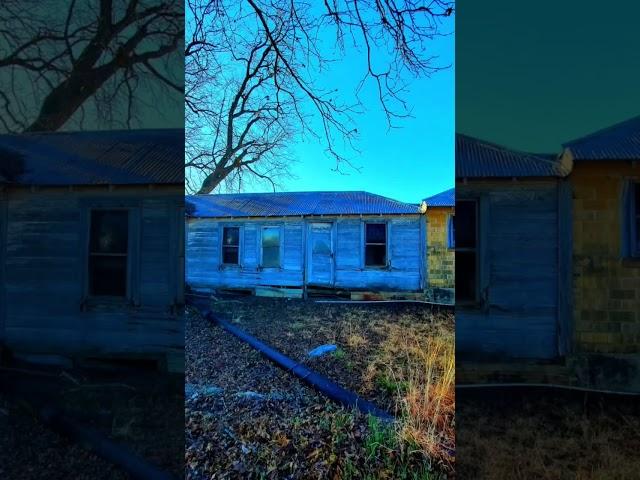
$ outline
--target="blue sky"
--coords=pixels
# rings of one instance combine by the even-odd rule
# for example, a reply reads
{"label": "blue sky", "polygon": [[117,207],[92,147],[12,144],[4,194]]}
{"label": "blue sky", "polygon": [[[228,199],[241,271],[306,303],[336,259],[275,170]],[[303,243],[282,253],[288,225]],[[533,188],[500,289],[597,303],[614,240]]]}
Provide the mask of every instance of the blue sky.
{"label": "blue sky", "polygon": [[[454,57],[454,35],[435,39],[432,44],[432,53],[440,57],[434,63],[441,66],[452,65],[448,69],[437,72],[429,78],[416,79],[407,77],[410,87],[405,97],[411,105],[412,117],[396,121],[397,128],[389,130],[386,118],[378,102],[376,90],[371,82],[360,92],[360,99],[366,109],[365,113],[355,117],[359,136],[356,146],[359,152],[350,152],[348,158],[360,171],[347,167],[341,168],[342,173],[334,171],[335,162],[324,153],[324,146],[310,138],[308,142],[298,141],[289,148],[296,161],[291,170],[294,178],[281,181],[281,191],[362,190],[417,204],[423,198],[453,187],[454,183]],[[333,64],[330,71],[324,74],[320,86],[325,89],[339,88],[344,100],[348,99],[363,74],[361,54],[352,51],[341,61]],[[263,186],[247,191],[263,191]]]}

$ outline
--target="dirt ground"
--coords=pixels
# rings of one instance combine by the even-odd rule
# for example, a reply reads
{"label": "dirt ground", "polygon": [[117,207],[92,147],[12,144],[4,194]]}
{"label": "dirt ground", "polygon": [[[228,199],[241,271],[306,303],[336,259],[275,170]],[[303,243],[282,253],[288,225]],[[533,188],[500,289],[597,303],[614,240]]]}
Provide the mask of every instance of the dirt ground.
{"label": "dirt ground", "polygon": [[92,372],[67,370],[71,377],[62,377],[56,374],[36,376],[5,372],[0,377],[0,384],[4,393],[0,396],[0,447],[0,478],[49,479],[86,479],[129,478],[126,474],[110,463],[96,456],[71,440],[53,431],[41,422],[38,411],[46,404],[52,404],[83,425],[91,427],[150,462],[180,478],[184,476],[183,405],[183,377],[152,372]]}
{"label": "dirt ground", "polygon": [[[429,307],[422,304],[403,303],[357,304],[334,304],[254,297],[247,297],[240,300],[223,300],[214,304],[214,312],[295,360],[306,365],[392,413],[398,413],[398,390],[404,387],[381,364],[374,370],[374,365],[391,327],[403,329],[412,334],[421,336],[438,335],[444,330],[453,330],[453,320],[451,315],[433,312]],[[318,358],[308,358],[308,352],[321,344],[336,344],[339,353]]]}
{"label": "dirt ground", "polygon": [[[355,411],[348,411],[336,405],[263,357],[259,353],[230,334],[193,311],[187,315],[186,336],[186,455],[187,479],[213,478],[326,479],[374,478],[389,479],[430,479],[443,477],[442,472],[419,452],[412,451],[397,444],[394,429]],[[258,312],[264,324],[255,323],[254,328],[277,329],[276,320],[283,317],[283,308],[268,307],[272,299],[259,306],[253,303],[265,300],[252,298],[229,303],[224,312],[233,313],[238,306]],[[240,320],[240,327],[247,327],[247,323]],[[266,341],[271,337],[260,335]],[[300,346],[301,353],[307,346]]]}
{"label": "dirt ground", "polygon": [[474,392],[467,390],[458,390],[456,399],[457,479],[489,479],[596,480],[614,479],[623,480],[640,478],[640,402],[637,397],[618,397],[553,390],[492,391]]}

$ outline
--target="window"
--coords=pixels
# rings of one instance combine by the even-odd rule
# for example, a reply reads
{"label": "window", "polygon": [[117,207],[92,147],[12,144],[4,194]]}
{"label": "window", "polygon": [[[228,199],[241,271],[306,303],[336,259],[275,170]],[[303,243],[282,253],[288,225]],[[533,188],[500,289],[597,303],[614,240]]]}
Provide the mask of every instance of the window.
{"label": "window", "polygon": [[455,228],[454,215],[449,215],[447,219],[447,248],[451,249],[455,249]]}
{"label": "window", "polygon": [[455,257],[456,302],[474,302],[478,300],[477,249],[477,202],[472,200],[460,200],[456,202],[456,213],[454,217],[455,243],[456,252]]}
{"label": "window", "polygon": [[92,210],[90,220],[89,261],[89,293],[93,296],[111,296],[124,297],[127,293],[127,267],[128,245],[128,210]]}
{"label": "window", "polygon": [[640,183],[629,181],[625,183],[623,195],[623,230],[622,253],[623,258],[640,258]]}
{"label": "window", "polygon": [[633,230],[632,228],[633,233],[632,244],[634,251],[634,257],[640,257],[640,189],[640,184],[634,182],[633,187],[634,197],[633,204]]}
{"label": "window", "polygon": [[222,264],[239,264],[239,249],[240,231],[239,227],[223,227],[223,234],[222,257]]}
{"label": "window", "polygon": [[262,230],[262,267],[271,267],[276,268],[280,267],[280,227],[264,227]]}
{"label": "window", "polygon": [[365,266],[386,266],[387,262],[387,225],[384,223],[365,223]]}

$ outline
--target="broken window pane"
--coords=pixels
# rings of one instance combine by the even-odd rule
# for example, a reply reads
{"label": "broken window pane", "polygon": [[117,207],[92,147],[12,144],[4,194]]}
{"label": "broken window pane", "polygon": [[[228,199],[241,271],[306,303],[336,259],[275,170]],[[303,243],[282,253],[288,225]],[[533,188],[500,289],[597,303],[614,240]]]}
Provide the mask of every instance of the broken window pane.
{"label": "broken window pane", "polygon": [[90,248],[92,253],[126,253],[128,240],[128,212],[125,210],[95,210],[91,212],[91,223]]}
{"label": "broken window pane", "polygon": [[224,227],[223,232],[223,239],[224,237],[223,244],[226,246],[239,246],[239,227]]}
{"label": "broken window pane", "polygon": [[280,267],[280,227],[267,227],[262,229],[262,246],[263,250],[262,263],[263,267]]}
{"label": "broken window pane", "polygon": [[222,264],[239,264],[239,249],[240,231],[239,227],[223,227]]}
{"label": "broken window pane", "polygon": [[365,226],[365,266],[386,266],[387,262],[386,253],[386,224],[382,223],[367,223]]}
{"label": "broken window pane", "polygon": [[88,262],[89,278],[89,294],[95,296],[125,296],[127,291],[127,261],[128,239],[128,210],[93,210],[90,219],[89,258]]}

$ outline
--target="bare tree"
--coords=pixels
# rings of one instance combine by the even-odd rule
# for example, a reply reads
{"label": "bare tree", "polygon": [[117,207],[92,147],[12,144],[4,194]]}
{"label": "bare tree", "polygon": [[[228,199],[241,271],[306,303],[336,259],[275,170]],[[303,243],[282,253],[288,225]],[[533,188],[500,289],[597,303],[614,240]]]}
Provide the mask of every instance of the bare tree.
{"label": "bare tree", "polygon": [[155,89],[158,95],[166,94],[168,89],[182,93],[185,89],[182,73],[182,47],[184,40],[184,8],[181,0],[73,0],[61,1],[8,0],[3,3],[0,17],[0,127],[7,132],[54,131],[75,122],[81,129],[87,108],[102,123],[131,127],[139,107],[148,108],[141,95],[145,89]]}
{"label": "bare tree", "polygon": [[[286,147],[299,137],[320,141],[339,169],[350,161],[343,151],[355,148],[357,114],[363,111],[358,95],[367,82],[372,82],[390,128],[398,120],[410,115],[410,107],[405,97],[408,77],[429,75],[446,66],[436,64],[430,49],[433,38],[442,34],[442,23],[453,14],[453,2],[436,0],[326,0],[322,3],[302,0],[241,0],[188,0],[185,60],[187,145],[185,158],[187,191],[207,193],[225,186],[229,189],[240,189],[245,179],[262,180],[275,189],[278,180],[287,173],[292,160]],[[342,90],[322,86],[322,76],[334,62],[343,59],[351,51],[359,52],[363,67],[355,73],[360,77],[354,92],[345,100]]]}

